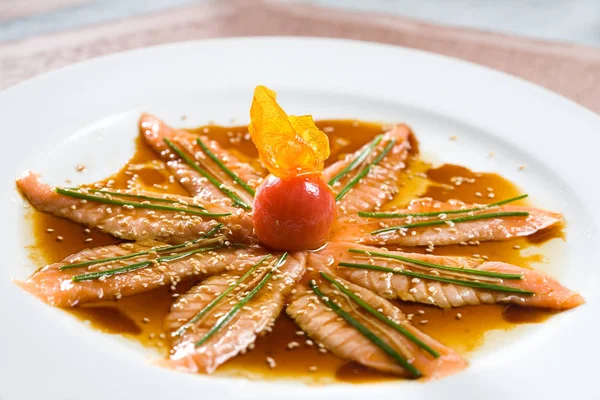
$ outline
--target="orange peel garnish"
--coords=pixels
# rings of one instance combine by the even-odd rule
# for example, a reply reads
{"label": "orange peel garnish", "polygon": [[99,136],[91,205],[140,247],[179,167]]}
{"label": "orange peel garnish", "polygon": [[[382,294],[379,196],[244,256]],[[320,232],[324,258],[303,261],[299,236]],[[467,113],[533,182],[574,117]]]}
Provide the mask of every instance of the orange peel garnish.
{"label": "orange peel garnish", "polygon": [[289,178],[294,176],[318,173],[322,171],[324,163],[330,153],[328,137],[325,133],[318,129],[310,115],[302,116],[288,116],[276,101],[276,93],[264,86],[256,86],[250,112],[251,123],[248,128],[254,143],[258,150],[261,160],[270,173],[280,178]]}

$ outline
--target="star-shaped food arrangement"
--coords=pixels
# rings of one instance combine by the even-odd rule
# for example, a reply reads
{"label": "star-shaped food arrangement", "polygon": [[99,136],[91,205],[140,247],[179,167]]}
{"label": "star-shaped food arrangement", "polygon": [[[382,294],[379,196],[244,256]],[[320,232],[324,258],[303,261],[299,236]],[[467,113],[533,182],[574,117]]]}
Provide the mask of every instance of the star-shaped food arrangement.
{"label": "star-shaped food arrangement", "polygon": [[408,126],[400,124],[370,138],[365,145],[325,167],[331,148],[327,135],[316,126],[311,116],[288,116],[276,101],[275,93],[262,85],[255,89],[248,130],[264,168],[243,160],[205,135],[172,128],[152,115],[144,114],[139,123],[141,139],[159,156],[172,182],[178,182],[189,195],[142,190],[134,183],[123,190],[107,185],[86,185],[79,187],[51,187],[40,182],[35,174],[27,172],[16,181],[21,193],[37,209],[119,238],[118,244],[87,248],[39,270],[20,286],[52,306],[70,308],[101,301],[113,301],[166,287],[174,291],[184,282],[192,282],[189,289],[176,296],[164,321],[170,345],[169,357],[160,363],[174,369],[211,374],[228,360],[252,349],[258,336],[268,334],[277,318],[286,313],[314,344],[336,356],[388,374],[408,378],[440,378],[467,368],[467,362],[460,354],[413,325],[398,300],[448,309],[498,303],[559,311],[582,305],[583,298],[543,272],[482,257],[465,257],[433,254],[436,247],[460,244],[475,246],[486,241],[507,241],[537,233],[561,223],[562,215],[521,204],[526,194],[482,204],[468,204],[457,200],[439,201],[424,196],[390,207],[404,189],[403,175],[419,154],[416,138]]}

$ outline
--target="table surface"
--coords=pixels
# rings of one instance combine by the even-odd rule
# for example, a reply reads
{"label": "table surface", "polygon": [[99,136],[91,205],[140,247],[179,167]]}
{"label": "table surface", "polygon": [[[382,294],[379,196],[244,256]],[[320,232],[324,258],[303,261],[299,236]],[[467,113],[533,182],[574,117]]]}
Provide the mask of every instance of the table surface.
{"label": "table surface", "polygon": [[[493,32],[499,32],[533,38],[596,46],[600,47],[600,0],[594,0],[426,0],[279,0],[283,2],[311,3],[326,7],[338,7],[346,10],[365,11],[408,17],[419,20],[455,26],[475,28]],[[0,42],[16,40],[102,23],[208,1],[206,0],[5,0],[0,0]]]}

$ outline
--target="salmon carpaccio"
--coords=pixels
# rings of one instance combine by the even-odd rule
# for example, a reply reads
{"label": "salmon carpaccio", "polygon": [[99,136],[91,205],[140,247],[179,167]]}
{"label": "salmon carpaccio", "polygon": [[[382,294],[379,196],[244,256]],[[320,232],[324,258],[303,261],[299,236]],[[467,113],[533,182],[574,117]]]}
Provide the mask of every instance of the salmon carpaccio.
{"label": "salmon carpaccio", "polygon": [[[308,264],[331,270],[337,275],[372,291],[385,298],[416,302],[432,305],[447,309],[469,305],[504,303],[558,310],[574,308],[584,302],[582,296],[564,287],[555,279],[544,273],[500,262],[460,257],[425,255],[416,253],[388,252],[379,248],[347,243],[329,243],[325,249],[310,253]],[[533,296],[468,287],[456,284],[418,278],[388,272],[339,266],[340,262],[376,265],[394,270],[396,268],[443,277],[465,279],[502,285],[534,292]],[[470,275],[466,273],[450,273],[397,260],[366,254],[350,253],[348,249],[356,249],[369,252],[387,253],[439,265],[508,274],[522,274],[522,279],[501,279]]]}
{"label": "salmon carpaccio", "polygon": [[[169,195],[165,198],[173,199],[174,203],[182,207],[186,204],[197,204],[205,207],[208,212],[231,215],[215,218],[173,211],[162,211],[128,207],[83,200],[57,193],[53,188],[40,182],[34,174],[28,171],[17,180],[17,187],[36,209],[56,215],[112,235],[118,238],[137,241],[152,240],[174,244],[182,243],[197,239],[220,223],[224,224],[224,231],[230,240],[242,243],[256,243],[252,231],[252,221],[250,215],[238,208],[214,204],[183,196]],[[157,193],[138,191],[124,191],[123,193],[156,197]]]}
{"label": "salmon carpaccio", "polygon": [[[420,331],[410,324],[402,311],[388,301],[366,289],[337,277],[336,281],[386,317],[399,324],[418,339],[440,354],[437,358],[421,349],[417,344],[354,304],[350,299],[324,280],[315,280],[323,293],[360,323],[364,325],[421,372],[424,378],[440,378],[458,372],[467,367],[467,362],[453,350],[447,347]],[[319,300],[318,296],[305,284],[299,284],[291,297],[286,312],[309,336],[337,356],[357,362],[370,368],[384,372],[407,377],[412,375],[390,356]]]}
{"label": "salmon carpaccio", "polygon": [[[379,208],[392,199],[398,192],[400,185],[400,173],[406,168],[409,156],[419,153],[417,142],[409,127],[405,125],[397,125],[383,135],[382,139],[379,143],[364,161],[363,164],[371,163],[392,139],[397,141],[384,158],[370,169],[369,173],[364,177],[343,197],[337,203],[337,212],[338,216],[353,214],[360,211],[368,211]],[[361,149],[324,169],[323,176],[328,182],[345,168],[370,145],[366,144]],[[333,192],[339,192],[354,176],[354,172],[350,172],[345,175],[332,186]],[[357,169],[361,168],[360,164]]]}
{"label": "salmon carpaccio", "polygon": [[[260,281],[273,269],[281,254],[277,252],[268,264],[259,268],[249,277],[227,296],[219,301],[210,312],[194,323],[180,335],[171,335],[174,337],[170,360],[165,363],[169,367],[188,372],[197,372],[212,373],[221,364],[245,350],[256,340],[257,335],[266,334],[283,308],[285,300],[297,281],[304,275],[306,262],[306,252],[295,252],[288,255],[284,263],[277,268],[270,279],[233,317],[224,328],[218,331],[201,345],[196,345],[235,305],[252,290],[256,288]],[[243,272],[237,269],[236,273],[228,273],[211,277],[178,298],[165,320],[165,326],[168,331],[175,332],[185,323],[189,321],[212,302],[240,278]],[[246,270],[252,265],[247,264]]]}
{"label": "salmon carpaccio", "polygon": [[[155,252],[166,244],[152,241],[120,244],[86,249],[72,255],[57,263],[51,264],[41,269],[19,285],[52,306],[71,307],[85,303],[103,300],[112,300],[149,291],[164,286],[175,286],[182,281],[210,276],[230,270],[235,271],[244,266],[257,262],[267,252],[259,247],[233,248],[217,248],[224,239],[220,236],[216,238],[196,243],[193,247],[184,247],[177,253],[169,252],[168,255],[176,255],[196,249],[207,249],[182,258],[167,262],[156,262],[147,267],[98,279],[74,281],[74,276],[120,268],[140,262],[155,260],[162,255]],[[152,252],[135,257],[69,269],[59,269],[70,264],[116,257],[121,257],[152,250]]]}
{"label": "salmon carpaccio", "polygon": [[202,136],[196,135],[187,131],[172,128],[159,119],[149,114],[143,114],[139,122],[140,134],[151,147],[165,162],[173,175],[191,195],[206,201],[217,202],[221,204],[231,206],[233,202],[218,187],[212,184],[203,176],[184,161],[167,146],[165,139],[169,140],[190,156],[196,162],[219,180],[231,188],[248,204],[253,204],[253,197],[236,185],[232,178],[219,167],[202,149],[197,142],[198,138],[216,155],[227,168],[254,189],[260,184],[264,175],[254,170],[249,164],[240,162],[237,158],[219,146],[217,142]]}
{"label": "salmon carpaccio", "polygon": [[[433,246],[503,240],[530,235],[563,222],[560,214],[520,205],[503,205],[457,214],[395,218],[362,218],[357,213],[384,210],[413,176],[408,168],[418,155],[418,144],[410,128],[400,123],[381,135],[380,143],[371,142],[324,169],[323,178],[329,182],[361,157],[354,167],[331,186],[337,194],[353,181],[353,185],[337,202],[337,218],[327,244],[319,250],[293,252],[286,256],[263,247],[253,233],[252,194],[266,174],[243,162],[212,138],[171,127],[150,114],[142,114],[138,129],[153,162],[162,159],[170,172],[169,183],[177,180],[191,196],[182,196],[134,189],[129,179],[128,190],[105,188],[102,183],[74,190],[121,201],[119,205],[68,196],[41,182],[29,171],[17,180],[19,190],[35,208],[131,242],[85,249],[41,269],[19,285],[50,305],[67,308],[98,301],[111,301],[167,286],[173,291],[180,282],[188,281],[190,291],[177,296],[164,320],[164,330],[170,333],[172,349],[161,365],[188,372],[213,373],[221,364],[253,348],[257,337],[267,334],[284,307],[295,323],[319,345],[335,355],[381,372],[407,377],[442,378],[467,368],[467,362],[455,351],[416,328],[398,306],[392,300],[416,302],[448,309],[460,306],[503,303],[557,310],[575,308],[585,300],[546,274],[507,263],[462,257],[438,256],[388,250],[382,246]],[[466,215],[475,216],[488,212],[528,212],[529,216],[513,216],[405,229],[373,234],[375,230]],[[471,209],[479,206],[452,200],[444,202],[423,198],[412,201],[405,209],[385,212],[418,213]],[[470,271],[436,269],[431,265],[513,275],[511,279],[477,275]],[[428,263],[424,264],[387,258],[374,252],[380,252]],[[465,282],[496,285],[495,289],[465,286]],[[133,206],[122,201],[146,196]],[[356,176],[368,166],[369,172],[355,183]],[[359,268],[378,265],[386,271]],[[335,305],[352,318],[345,319]],[[243,135],[247,128],[239,127],[235,130]],[[408,273],[427,275],[418,279]],[[339,263],[363,264],[349,267]],[[364,142],[352,144],[352,151]],[[214,183],[205,175],[213,176],[218,182]],[[497,290],[513,288],[521,292]],[[352,248],[366,253],[348,252]],[[431,277],[445,278],[445,283]]]}
{"label": "salmon carpaccio", "polygon": [[[453,223],[423,227],[405,228],[379,233],[372,233],[379,229],[409,224],[430,221],[432,217],[372,218],[362,218],[356,215],[340,219],[331,240],[343,242],[354,242],[363,244],[384,246],[389,245],[412,246],[450,245],[459,243],[507,240],[518,237],[528,236],[562,222],[562,218],[560,214],[526,206],[512,205],[502,205],[504,206],[486,208],[475,212],[468,212],[464,214],[448,214],[445,219],[501,212],[528,212],[529,216],[514,216],[490,218],[452,224]],[[397,214],[439,212],[442,216],[444,211],[470,209],[479,206],[458,201],[441,202],[428,198],[424,198],[412,201],[406,209],[385,211]]]}

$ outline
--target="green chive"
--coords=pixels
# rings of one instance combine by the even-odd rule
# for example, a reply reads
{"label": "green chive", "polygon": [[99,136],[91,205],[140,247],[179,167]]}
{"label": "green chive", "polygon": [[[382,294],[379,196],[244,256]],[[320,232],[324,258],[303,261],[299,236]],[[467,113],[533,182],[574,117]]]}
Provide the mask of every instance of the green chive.
{"label": "green chive", "polygon": [[393,218],[416,217],[423,217],[438,216],[441,214],[459,214],[478,211],[486,210],[490,208],[496,207],[513,202],[526,198],[529,194],[524,194],[519,196],[518,196],[482,206],[473,208],[465,209],[433,211],[434,212],[410,213],[402,213],[370,212],[360,212],[357,214],[361,217],[376,218]]}
{"label": "green chive", "polygon": [[191,208],[195,208],[205,210],[204,206],[193,204],[187,204],[181,203],[176,199],[172,199],[140,195],[125,193],[104,190],[104,189],[78,188],[64,188],[64,189],[76,191],[83,189],[89,192],[94,193],[108,194],[108,195],[120,197],[137,199],[158,202],[174,204],[180,204]]}
{"label": "green chive", "polygon": [[202,345],[207,341],[233,318],[238,311],[243,307],[256,295],[272,276],[277,268],[282,265],[287,256],[287,251],[280,258],[275,265],[248,294],[235,305],[229,312],[219,319],[219,321],[199,340],[195,344],[196,348]]}
{"label": "green chive", "polygon": [[332,186],[343,177],[348,173],[352,171],[364,161],[373,150],[379,143],[383,137],[383,135],[379,135],[374,138],[360,154],[347,166],[329,181],[328,184]]}
{"label": "green chive", "polygon": [[383,150],[373,161],[368,164],[350,180],[344,188],[340,191],[336,197],[336,201],[338,201],[360,181],[364,177],[368,174],[370,170],[373,166],[378,164],[389,152],[396,143],[396,139],[392,139],[386,146]]}
{"label": "green chive", "polygon": [[230,177],[244,189],[244,190],[254,197],[256,191],[245,182],[236,174],[232,171],[211,151],[210,148],[203,143],[200,138],[197,138],[197,142],[198,144],[206,154],[210,158]]}
{"label": "green chive", "polygon": [[440,354],[415,336],[399,324],[393,321],[372,307],[349,290],[339,283],[325,272],[321,272],[320,275],[335,286],[339,290],[375,317],[384,323],[403,335],[408,339],[433,356],[433,357],[438,358]]}
{"label": "green chive", "polygon": [[474,269],[454,267],[431,263],[424,261],[394,254],[354,249],[347,250],[352,253],[357,253],[392,259],[427,267],[443,270],[461,273],[504,279],[523,279],[523,274],[512,274],[500,273],[489,271],[485,271]]}
{"label": "green chive", "polygon": [[59,271],[76,268],[98,264],[135,258],[154,252],[162,252],[175,250],[180,248],[189,247],[197,243],[214,235],[224,225],[220,223],[201,237],[195,240],[176,245],[159,247],[148,250],[121,256],[98,259],[71,264],[64,265],[59,268]]}
{"label": "green chive", "polygon": [[271,253],[262,258],[250,269],[232,285],[228,287],[225,291],[218,296],[212,301],[204,308],[172,334],[172,336],[179,336],[184,333],[187,329],[198,321],[211,310],[224,298],[251,275],[253,274],[262,263],[271,257]]}
{"label": "green chive", "polygon": [[213,213],[202,211],[198,211],[182,208],[153,204],[146,204],[134,202],[130,202],[113,199],[109,199],[104,197],[91,195],[79,192],[61,188],[54,188],[57,193],[71,197],[102,203],[120,206],[130,206],[135,208],[174,212],[179,212],[207,217],[225,217],[231,215],[231,213]]}
{"label": "green chive", "polygon": [[374,344],[394,359],[397,363],[410,372],[413,377],[418,378],[422,375],[420,371],[399,354],[395,350],[366,327],[339,306],[327,298],[312,279],[309,284],[314,293],[318,296],[320,300],[339,316],[352,326],[368,339]]}
{"label": "green chive", "polygon": [[380,229],[370,232],[370,234],[374,235],[387,232],[394,231],[401,229],[405,229],[429,226],[444,225],[450,222],[455,223],[460,223],[486,219],[509,217],[514,217],[529,216],[529,212],[498,212],[494,213],[485,214],[468,216],[442,220],[436,220],[419,222],[389,227]]}
{"label": "green chive", "polygon": [[73,276],[71,281],[77,282],[89,280],[95,280],[103,277],[109,277],[115,275],[122,274],[148,267],[154,263],[169,262],[185,258],[197,253],[220,249],[223,246],[213,246],[215,247],[201,248],[186,252],[158,258],[151,261],[143,261],[119,268]]}
{"label": "green chive", "polygon": [[173,152],[174,152],[192,168],[206,178],[210,182],[214,185],[223,193],[228,197],[233,200],[234,205],[242,208],[247,211],[251,210],[251,207],[247,204],[231,189],[224,184],[220,182],[208,172],[202,168],[190,157],[186,154],[173,143],[169,139],[165,138],[164,141]]}
{"label": "green chive", "polygon": [[360,264],[341,262],[340,261],[339,266],[360,269],[367,269],[396,274],[442,282],[454,284],[467,287],[497,291],[501,292],[516,293],[526,295],[533,295],[534,292],[517,288],[474,281],[470,281],[448,278],[402,270],[398,270],[380,266],[367,264]]}

